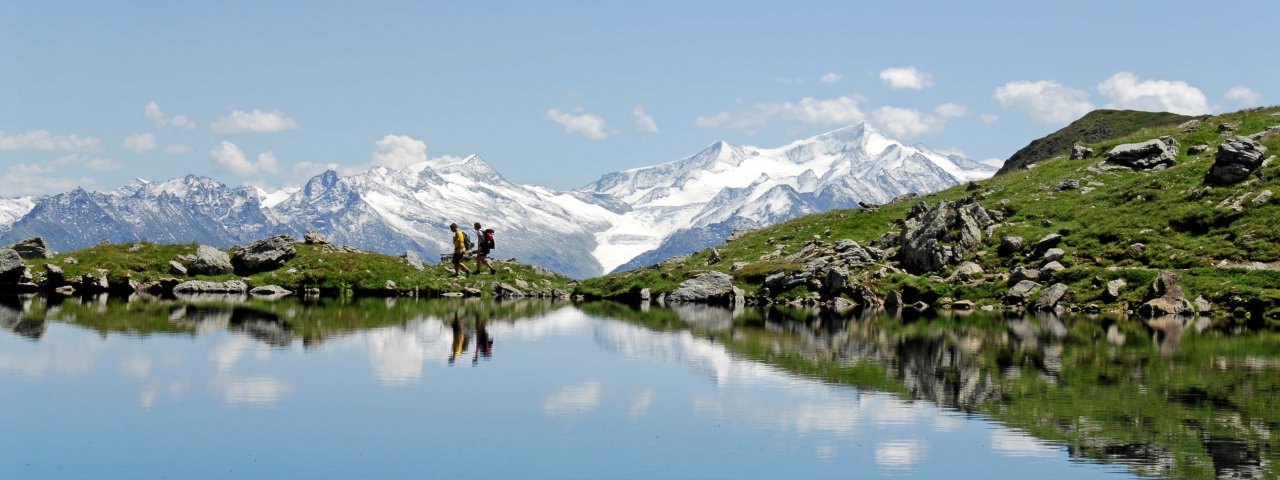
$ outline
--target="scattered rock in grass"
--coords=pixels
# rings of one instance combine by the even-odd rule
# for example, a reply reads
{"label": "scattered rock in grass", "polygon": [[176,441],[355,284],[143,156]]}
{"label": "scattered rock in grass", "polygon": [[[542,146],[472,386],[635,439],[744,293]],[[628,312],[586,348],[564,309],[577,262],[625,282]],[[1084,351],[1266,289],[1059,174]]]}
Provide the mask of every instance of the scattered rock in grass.
{"label": "scattered rock in grass", "polygon": [[678,303],[736,304],[743,292],[732,285],[732,277],[722,272],[707,272],[682,282],[677,288],[666,297],[666,302]]}
{"label": "scattered rock in grass", "polygon": [[1122,290],[1128,283],[1122,279],[1115,279],[1108,282],[1106,285],[1102,295],[1103,299],[1109,302],[1113,302],[1119,299]]}
{"label": "scattered rock in grass", "polygon": [[260,297],[277,298],[290,295],[293,293],[289,290],[277,285],[264,285],[252,289],[248,292],[253,296]]}
{"label": "scattered rock in grass", "polygon": [[1057,309],[1062,298],[1068,293],[1069,289],[1067,285],[1060,283],[1056,283],[1042,291],[1035,303],[1033,308],[1037,311],[1053,311]]}
{"label": "scattered rock in grass", "polygon": [[308,244],[326,244],[330,243],[330,242],[327,236],[320,233],[308,230],[303,237],[303,243]]}
{"label": "scattered rock in grass", "polygon": [[1070,156],[1070,160],[1079,160],[1087,158],[1093,156],[1094,152],[1093,149],[1079,144],[1074,144]]}
{"label": "scattered rock in grass", "polygon": [[231,263],[229,255],[225,252],[214,247],[206,245],[198,245],[195,258],[191,260],[187,269],[191,275],[222,275],[232,273],[234,269]]}
{"label": "scattered rock in grass", "polygon": [[1197,129],[1201,125],[1202,121],[1199,119],[1193,119],[1179,125],[1178,128],[1184,133],[1190,133]]}
{"label": "scattered rock in grass", "polygon": [[1068,180],[1061,182],[1054,188],[1058,191],[1075,190],[1080,188],[1080,184],[1079,180],[1073,180]]}
{"label": "scattered rock in grass", "polygon": [[1045,278],[1050,277],[1066,269],[1065,266],[1057,261],[1051,261],[1041,267],[1039,271],[1041,278]]}
{"label": "scattered rock in grass", "polygon": [[517,298],[524,297],[525,293],[519,289],[511,285],[500,282],[494,286],[494,295],[500,298]]}
{"label": "scattered rock in grass", "polygon": [[1192,302],[1194,306],[1197,313],[1201,315],[1207,315],[1211,314],[1212,310],[1212,304],[1206,299],[1202,296],[1197,296]]}
{"label": "scattered rock in grass", "polygon": [[1017,236],[1006,236],[1001,238],[1000,244],[997,249],[997,252],[1000,257],[1010,257],[1022,251],[1025,244],[1024,238]]}
{"label": "scattered rock in grass", "polygon": [[411,250],[407,250],[402,256],[406,263],[416,270],[421,271],[425,270],[425,265],[417,253]]}
{"label": "scattered rock in grass", "polygon": [[1273,192],[1268,189],[1261,192],[1251,200],[1251,203],[1255,205],[1264,205],[1273,198]]}
{"label": "scattered rock in grass", "polygon": [[236,280],[230,280],[223,282],[215,282],[194,280],[181,283],[177,285],[173,288],[174,293],[183,294],[243,294],[247,292],[248,288],[244,281]]}
{"label": "scattered rock in grass", "polygon": [[1063,239],[1062,234],[1053,233],[1055,234],[1049,234],[1037,241],[1035,247],[1035,251],[1042,252],[1059,245]]}
{"label": "scattered rock in grass", "polygon": [[1200,144],[1191,146],[1187,150],[1187,155],[1198,155],[1206,152],[1209,150],[1210,146],[1206,144]]}
{"label": "scattered rock in grass", "polygon": [[1129,252],[1131,256],[1136,258],[1142,256],[1146,251],[1146,245],[1142,243],[1134,243],[1129,246]]}
{"label": "scattered rock in grass", "polygon": [[1065,251],[1063,249],[1054,247],[1046,250],[1041,260],[1046,263],[1051,262],[1059,261],[1063,259],[1065,255]]}
{"label": "scattered rock in grass", "polygon": [[1245,137],[1235,137],[1230,140],[1221,143],[1215,156],[1215,161],[1205,178],[1205,183],[1217,185],[1230,185],[1238,183],[1246,179],[1262,165],[1267,148],[1251,138]]}
{"label": "scattered rock in grass", "polygon": [[1041,272],[1037,269],[1025,268],[1016,268],[1011,271],[1007,284],[1010,285],[1014,285],[1026,280],[1034,281],[1039,280],[1041,276]]}
{"label": "scattered rock in grass", "polygon": [[1170,167],[1174,166],[1177,153],[1176,141],[1169,137],[1160,138],[1138,143],[1122,144],[1112,148],[1107,154],[1107,162],[1138,170],[1149,170],[1159,166]]}
{"label": "scattered rock in grass", "polygon": [[182,276],[186,276],[188,273],[188,269],[182,264],[174,260],[170,260],[168,263],[169,269],[169,273],[175,275]]}
{"label": "scattered rock in grass", "polygon": [[947,279],[948,281],[965,280],[972,280],[980,277],[985,273],[983,268],[977,263],[970,261],[966,261],[957,266],[950,277]]}
{"label": "scattered rock in grass", "polygon": [[955,301],[950,304],[950,308],[955,310],[968,311],[974,310],[976,308],[976,304],[972,301],[968,300],[958,300],[960,301]]}
{"label": "scattered rock in grass", "polygon": [[293,238],[288,235],[277,235],[254,242],[248,246],[238,249],[235,255],[231,260],[235,270],[241,275],[250,275],[256,273],[273,270],[283,267],[286,261],[296,255]]}
{"label": "scattered rock in grass", "polygon": [[1029,296],[1040,290],[1042,284],[1029,280],[1023,280],[1018,282],[1010,289],[1006,295],[1006,303],[1013,304],[1017,304],[1024,303]]}

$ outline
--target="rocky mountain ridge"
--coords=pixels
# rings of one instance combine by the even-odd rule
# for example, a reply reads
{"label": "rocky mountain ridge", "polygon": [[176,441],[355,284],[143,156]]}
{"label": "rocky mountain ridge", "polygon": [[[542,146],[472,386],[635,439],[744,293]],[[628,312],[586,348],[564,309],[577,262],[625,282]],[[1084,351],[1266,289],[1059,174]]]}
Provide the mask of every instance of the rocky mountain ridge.
{"label": "rocky mountain ridge", "polygon": [[468,228],[476,220],[499,231],[497,254],[580,278],[654,263],[723,241],[735,230],[759,228],[798,216],[838,208],[856,208],[859,202],[881,203],[905,193],[926,193],[995,173],[991,167],[893,140],[863,123],[771,149],[717,142],[696,154],[674,162],[608,174],[595,183],[576,190],[562,191],[511,182],[477,156],[427,161],[401,169],[375,168],[349,177],[330,170],[316,176],[296,191],[267,192],[251,187],[230,187],[198,175],[153,182],[137,180],[113,192],[92,192],[81,189],[55,195],[0,201],[0,245],[40,235],[57,251],[84,248],[105,239],[114,242],[203,243],[224,248],[277,234],[323,233],[337,243],[395,255],[411,251],[429,259],[451,249],[447,228],[453,222]]}

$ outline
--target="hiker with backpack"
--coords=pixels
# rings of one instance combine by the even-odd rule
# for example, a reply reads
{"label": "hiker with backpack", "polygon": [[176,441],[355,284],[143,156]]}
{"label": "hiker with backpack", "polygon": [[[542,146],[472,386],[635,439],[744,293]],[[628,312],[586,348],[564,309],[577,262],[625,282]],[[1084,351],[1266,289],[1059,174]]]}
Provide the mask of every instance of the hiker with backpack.
{"label": "hiker with backpack", "polygon": [[462,272],[466,272],[468,276],[472,272],[463,265],[463,260],[471,242],[465,232],[458,228],[457,223],[452,223],[449,228],[453,233],[453,242],[454,250],[452,260],[455,272],[455,276],[462,276]]}
{"label": "hiker with backpack", "polygon": [[482,264],[488,267],[491,275],[496,274],[496,271],[489,256],[494,247],[494,229],[482,229],[480,222],[474,222],[474,228],[476,232],[476,236],[479,240],[479,247],[476,256],[476,270],[479,271]]}

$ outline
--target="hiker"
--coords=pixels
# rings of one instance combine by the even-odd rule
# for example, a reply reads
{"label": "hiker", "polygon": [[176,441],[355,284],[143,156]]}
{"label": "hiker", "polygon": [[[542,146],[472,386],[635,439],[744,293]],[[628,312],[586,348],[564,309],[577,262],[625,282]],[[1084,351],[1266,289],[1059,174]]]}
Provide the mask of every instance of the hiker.
{"label": "hiker", "polygon": [[480,271],[482,264],[488,267],[491,275],[497,274],[489,255],[494,246],[492,229],[482,229],[481,223],[475,221],[474,227],[478,241],[478,249],[476,255],[476,271]]}
{"label": "hiker", "polygon": [[454,233],[453,238],[454,251],[452,261],[455,271],[455,276],[462,276],[462,272],[466,272],[466,275],[470,275],[472,272],[463,265],[463,261],[466,251],[467,253],[466,238],[464,232],[459,229],[456,223],[450,224],[450,230]]}

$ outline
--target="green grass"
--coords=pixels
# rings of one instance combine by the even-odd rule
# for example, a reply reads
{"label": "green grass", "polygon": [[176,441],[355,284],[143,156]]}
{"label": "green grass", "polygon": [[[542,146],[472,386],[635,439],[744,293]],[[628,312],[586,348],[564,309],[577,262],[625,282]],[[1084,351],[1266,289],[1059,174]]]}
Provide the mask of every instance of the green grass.
{"label": "green grass", "polygon": [[[402,291],[418,290],[422,294],[429,295],[475,288],[489,293],[491,283],[500,282],[512,284],[522,281],[526,283],[529,291],[573,290],[572,279],[513,262],[495,261],[496,274],[477,274],[469,277],[455,278],[450,264],[427,265],[423,271],[416,270],[401,258],[372,252],[346,253],[325,251],[320,245],[295,244],[297,253],[282,268],[245,277],[251,287],[272,284],[295,290],[317,288],[327,292],[382,292],[390,279]],[[111,281],[118,281],[127,276],[142,283],[177,277],[169,272],[168,262],[184,254],[195,254],[196,245],[138,243],[132,244],[101,245],[82,250],[60,254],[51,259],[27,261],[38,281],[45,276],[44,263],[51,263],[62,267],[66,278],[73,281],[85,274],[98,275],[100,270],[106,270]],[[230,274],[215,276],[195,276],[178,278],[220,281],[243,278]],[[475,266],[472,261],[466,263],[469,269]],[[67,258],[74,258],[76,263],[69,263]]]}

